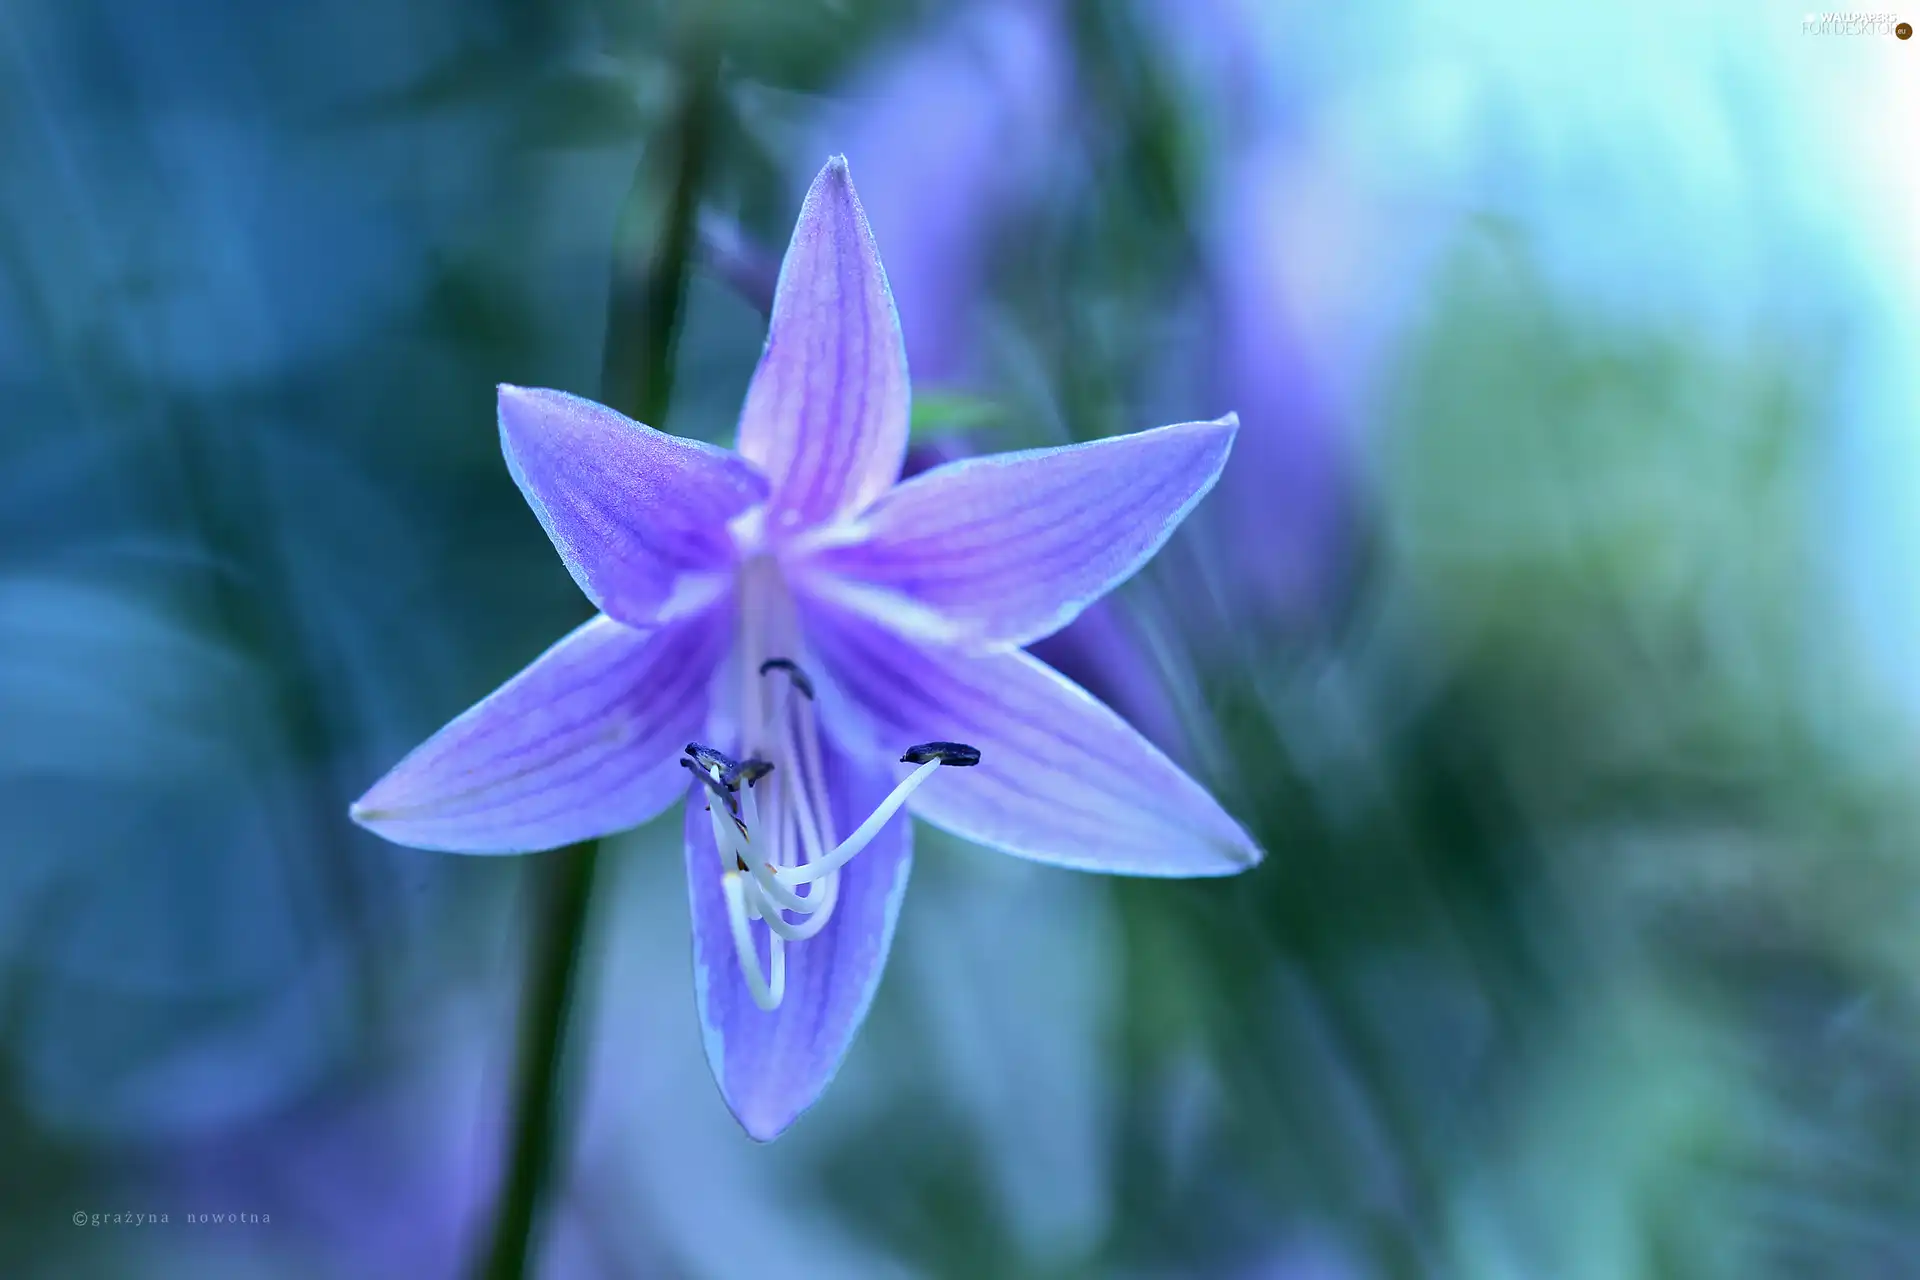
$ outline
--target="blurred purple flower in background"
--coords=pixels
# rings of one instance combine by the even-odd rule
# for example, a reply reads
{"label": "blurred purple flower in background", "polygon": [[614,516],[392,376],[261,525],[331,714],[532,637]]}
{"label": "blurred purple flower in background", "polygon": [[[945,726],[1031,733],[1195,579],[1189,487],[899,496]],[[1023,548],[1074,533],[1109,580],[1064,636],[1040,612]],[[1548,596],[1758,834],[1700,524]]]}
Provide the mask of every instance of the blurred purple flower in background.
{"label": "blurred purple flower in background", "polygon": [[1290,179],[1299,174],[1286,145],[1275,143],[1252,147],[1232,162],[1223,180],[1207,252],[1207,289],[1211,310],[1212,384],[1224,401],[1235,405],[1247,427],[1233,473],[1225,477],[1205,523],[1217,559],[1233,566],[1222,607],[1230,615],[1262,620],[1273,612],[1305,614],[1326,600],[1341,567],[1344,525],[1351,500],[1347,460],[1331,389],[1315,364],[1292,306],[1293,287],[1281,229],[1286,224]]}
{"label": "blurred purple flower in background", "polygon": [[160,1186],[170,1199],[210,1211],[262,1210],[333,1265],[335,1274],[459,1274],[485,1213],[503,1144],[503,1064],[496,1061],[500,1039],[475,1033],[496,1031],[501,1021],[494,1010],[450,1005],[403,1036],[396,1062],[352,1080],[350,1086],[312,1095],[279,1114],[166,1154]]}
{"label": "blurred purple flower in background", "polygon": [[887,246],[888,276],[899,309],[914,380],[924,387],[961,386],[978,377],[983,298],[996,237],[1039,197],[1057,171],[1072,89],[1072,55],[1055,5],[1034,0],[1008,0],[966,8],[858,79],[821,126],[861,166],[863,203],[877,239]]}
{"label": "blurred purple flower in background", "polygon": [[[711,1066],[731,1109],[754,1138],[776,1138],[829,1082],[873,998],[911,865],[910,827],[896,816],[911,795],[914,813],[954,833],[1026,858],[1082,869],[1141,875],[1229,875],[1259,861],[1252,839],[1189,777],[1106,707],[1019,648],[1056,631],[1150,558],[1220,475],[1237,429],[1231,415],[1093,443],[958,461],[898,485],[909,414],[906,360],[886,278],[843,160],[833,159],[816,178],[801,211],[773,304],[767,347],[742,409],[738,453],[656,432],[594,403],[556,392],[501,388],[499,418],[508,465],[577,581],[603,612],[407,758],[353,807],[357,821],[396,842],[468,853],[540,850],[638,825],[671,804],[686,764],[697,774],[685,832],[700,1004]],[[937,732],[968,740],[909,748],[901,760],[918,766],[896,784],[885,764],[899,748]],[[974,765],[958,782],[917,790],[942,764]],[[727,743],[744,758],[689,744],[694,738]]]}
{"label": "blurred purple flower in background", "polygon": [[[1342,580],[1352,503],[1350,462],[1331,359],[1341,359],[1339,338],[1310,341],[1310,294],[1282,238],[1296,217],[1293,183],[1313,177],[1293,138],[1293,99],[1264,88],[1254,20],[1237,5],[1149,6],[1143,16],[1153,36],[1171,50],[1218,133],[1224,158],[1201,182],[1195,206],[1214,210],[1192,229],[1199,254],[1183,287],[1198,294],[1198,333],[1135,374],[1237,412],[1243,425],[1236,464],[1193,527],[1201,552],[1184,571],[1162,574],[1167,610],[1187,644],[1212,645],[1254,624],[1295,625],[1310,617]],[[913,368],[920,385],[992,394],[993,259],[1008,235],[1050,203],[1084,196],[1103,161],[1074,123],[1077,49],[1055,4],[1010,0],[972,6],[860,75],[827,125],[862,166],[864,203],[888,256]],[[1112,603],[1101,603],[1038,652],[1116,704],[1164,746],[1177,747],[1181,730],[1138,620]],[[966,451],[965,441],[917,448],[908,465]]]}

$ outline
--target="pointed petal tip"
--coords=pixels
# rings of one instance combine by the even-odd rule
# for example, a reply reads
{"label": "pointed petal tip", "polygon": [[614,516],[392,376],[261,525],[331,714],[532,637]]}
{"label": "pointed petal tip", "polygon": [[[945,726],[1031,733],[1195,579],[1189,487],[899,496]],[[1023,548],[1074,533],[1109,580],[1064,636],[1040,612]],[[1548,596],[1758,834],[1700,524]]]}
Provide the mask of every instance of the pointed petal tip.
{"label": "pointed petal tip", "polygon": [[757,1145],[767,1145],[781,1137],[799,1116],[789,1117],[784,1123],[769,1123],[759,1118],[751,1119],[735,1111],[734,1115],[742,1130]]}
{"label": "pointed petal tip", "polygon": [[1169,858],[1163,865],[1149,866],[1109,864],[1097,859],[1088,859],[1078,868],[1098,874],[1135,876],[1152,879],[1210,879],[1231,877],[1255,870],[1265,860],[1265,852],[1242,830],[1231,836],[1216,836],[1206,841],[1204,857]]}
{"label": "pointed petal tip", "polygon": [[538,390],[501,382],[496,388],[496,413],[498,424],[504,436],[519,434],[526,429],[520,420],[526,411],[534,405],[539,395]]}
{"label": "pointed petal tip", "polygon": [[348,817],[356,824],[373,830],[372,824],[392,815],[390,807],[383,807],[378,794],[388,778],[384,777],[348,806]]}
{"label": "pointed petal tip", "polygon": [[844,154],[836,153],[828,158],[810,185],[807,202],[810,206],[816,201],[823,198],[839,201],[850,199],[857,205],[858,198],[854,191],[848,162]]}
{"label": "pointed petal tip", "polygon": [[382,792],[388,779],[384,778],[348,807],[348,818],[357,825],[384,838],[390,838],[383,827],[397,819],[405,819],[409,807],[404,800]]}
{"label": "pointed petal tip", "polygon": [[720,1082],[716,1080],[723,1103],[744,1134],[757,1145],[768,1145],[779,1139],[812,1110],[825,1094],[838,1070],[836,1065],[835,1071],[804,1096],[790,1094],[776,1102],[766,1097],[735,1099]]}
{"label": "pointed petal tip", "polygon": [[807,204],[830,190],[850,191],[852,187],[849,165],[844,154],[836,153],[829,156],[809,185]]}
{"label": "pointed petal tip", "polygon": [[525,408],[543,405],[557,405],[574,398],[565,393],[550,388],[530,387],[503,382],[496,385],[497,406],[503,411],[510,406]]}
{"label": "pointed petal tip", "polygon": [[410,838],[404,827],[405,814],[401,807],[370,804],[363,798],[348,807],[348,817],[356,826],[381,839],[402,847],[415,848],[429,847]]}
{"label": "pointed petal tip", "polygon": [[1214,419],[1173,424],[1157,430],[1178,430],[1186,434],[1224,443],[1229,449],[1236,438],[1241,425],[1237,412],[1230,411]]}
{"label": "pointed petal tip", "polygon": [[1194,424],[1200,436],[1208,441],[1208,448],[1216,457],[1216,466],[1212,475],[1194,498],[1195,503],[1212,489],[1236,445],[1241,424],[1237,412],[1231,410],[1215,419]]}
{"label": "pointed petal tip", "polygon": [[1222,877],[1237,875],[1257,868],[1265,859],[1266,853],[1244,826],[1214,800],[1214,817],[1209,845],[1218,859],[1211,868],[1193,871],[1194,875]]}
{"label": "pointed petal tip", "polygon": [[404,822],[408,812],[405,802],[397,802],[391,797],[378,794],[388,779],[383,779],[348,807],[348,817],[356,825],[376,836],[404,847],[422,847],[407,838],[408,833],[394,828],[395,821]]}
{"label": "pointed petal tip", "polygon": [[1241,842],[1228,847],[1228,857],[1234,864],[1226,874],[1236,874],[1256,868],[1265,860],[1266,852],[1249,838],[1244,838]]}
{"label": "pointed petal tip", "polygon": [[769,512],[795,533],[870,504],[898,479],[906,447],[909,411],[907,358],[899,320],[874,238],[843,155],[836,154],[817,172],[802,202],[776,287],[765,347],[742,408],[736,450],[772,481],[775,493]]}

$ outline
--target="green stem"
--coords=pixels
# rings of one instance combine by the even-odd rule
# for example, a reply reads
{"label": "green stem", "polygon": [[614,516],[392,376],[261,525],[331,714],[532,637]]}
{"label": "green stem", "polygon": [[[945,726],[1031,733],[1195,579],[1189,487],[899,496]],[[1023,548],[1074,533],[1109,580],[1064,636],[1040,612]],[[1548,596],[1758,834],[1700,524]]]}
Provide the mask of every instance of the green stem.
{"label": "green stem", "polygon": [[[519,1280],[530,1273],[537,1255],[542,1215],[566,1158],[570,1129],[567,1039],[570,1010],[577,1004],[598,861],[597,841],[587,841],[550,854],[530,871],[545,885],[530,967],[516,1066],[509,1154],[485,1262],[477,1273],[491,1280]],[[716,67],[710,56],[686,60],[686,90],[662,137],[642,157],[617,230],[602,396],[607,403],[653,424],[663,424],[671,394],[674,350],[685,298],[686,275],[705,170],[706,136],[713,102]],[[652,192],[671,191],[664,210],[650,207]]]}
{"label": "green stem", "polygon": [[492,1280],[517,1280],[529,1273],[535,1252],[537,1217],[554,1172],[566,1120],[561,1082],[569,1007],[573,1002],[590,910],[598,854],[596,842],[590,841],[558,851],[533,872],[546,880],[545,927],[529,966],[527,1002],[517,1058],[509,1158],[483,1275]]}

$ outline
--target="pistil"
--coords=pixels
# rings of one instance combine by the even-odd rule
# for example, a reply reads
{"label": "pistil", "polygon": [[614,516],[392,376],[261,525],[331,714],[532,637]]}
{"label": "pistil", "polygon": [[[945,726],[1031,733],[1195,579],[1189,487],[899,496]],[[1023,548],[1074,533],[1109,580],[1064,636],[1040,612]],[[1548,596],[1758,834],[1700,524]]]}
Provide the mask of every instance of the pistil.
{"label": "pistil", "polygon": [[[799,650],[796,610],[775,561],[760,555],[743,566],[740,581],[740,744],[745,756],[739,761],[712,747],[689,743],[684,762],[705,784],[730,927],[743,979],[754,1002],[763,1010],[777,1009],[785,994],[786,946],[813,938],[830,923],[839,899],[840,873],[898,813],[909,797],[939,766],[976,764],[980,753],[961,744],[937,742],[911,748],[901,759],[916,766],[843,842],[836,839],[819,735],[814,682],[791,655]],[[755,919],[765,924],[769,954],[764,971],[753,927]]]}

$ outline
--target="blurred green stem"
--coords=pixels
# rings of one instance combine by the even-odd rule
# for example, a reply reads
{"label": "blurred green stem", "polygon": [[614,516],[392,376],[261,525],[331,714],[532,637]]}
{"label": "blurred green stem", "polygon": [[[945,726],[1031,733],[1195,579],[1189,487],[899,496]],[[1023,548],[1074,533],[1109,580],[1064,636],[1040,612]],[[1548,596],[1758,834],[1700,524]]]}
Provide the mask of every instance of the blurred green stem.
{"label": "blurred green stem", "polygon": [[[638,164],[615,234],[609,314],[601,391],[604,402],[655,426],[665,422],[705,162],[707,133],[715,103],[716,64],[702,52],[684,60],[685,88],[675,109]],[[530,870],[542,885],[516,1066],[509,1153],[482,1275],[492,1280],[515,1280],[530,1273],[537,1250],[543,1212],[569,1146],[571,1080],[567,1071],[568,1014],[579,1001],[581,962],[589,926],[598,855],[597,841],[586,841],[551,854]]]}

